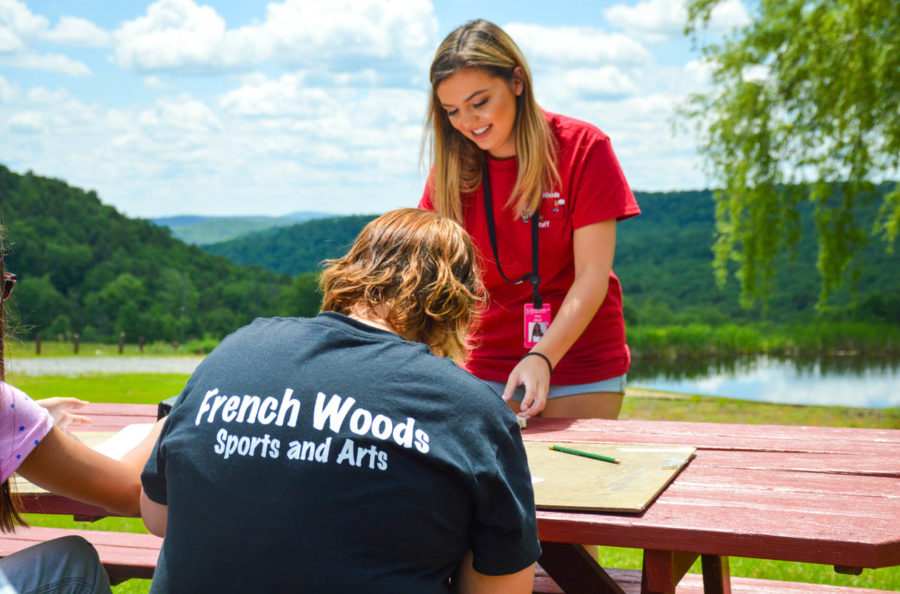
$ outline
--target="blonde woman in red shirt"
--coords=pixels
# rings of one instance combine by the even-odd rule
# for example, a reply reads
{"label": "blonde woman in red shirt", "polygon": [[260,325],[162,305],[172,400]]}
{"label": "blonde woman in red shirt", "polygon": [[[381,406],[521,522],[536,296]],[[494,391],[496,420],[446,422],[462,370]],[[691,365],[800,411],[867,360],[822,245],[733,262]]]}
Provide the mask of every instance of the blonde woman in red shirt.
{"label": "blonde woman in red shirt", "polygon": [[[616,418],[621,407],[630,355],[625,339],[621,285],[612,270],[617,222],[641,213],[606,135],[591,124],[542,110],[535,101],[529,68],[519,48],[502,29],[485,20],[474,20],[452,31],[438,48],[430,70],[431,91],[426,132],[433,166],[419,207],[437,211],[459,222],[470,232],[484,262],[482,269],[491,302],[472,338],[475,346],[467,366],[478,378],[494,383],[515,413],[527,418],[539,414],[550,417]],[[538,324],[547,329],[537,340],[528,330]]]}

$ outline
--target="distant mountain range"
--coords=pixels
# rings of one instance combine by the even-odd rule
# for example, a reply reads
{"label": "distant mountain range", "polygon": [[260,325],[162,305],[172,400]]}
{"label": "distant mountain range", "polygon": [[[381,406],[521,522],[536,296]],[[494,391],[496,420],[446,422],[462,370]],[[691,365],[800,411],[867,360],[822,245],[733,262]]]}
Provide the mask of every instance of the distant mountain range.
{"label": "distant mountain range", "polygon": [[[630,320],[656,325],[698,322],[748,321],[762,319],[786,322],[805,322],[814,319],[821,284],[816,266],[817,253],[810,204],[800,207],[804,236],[795,253],[783,253],[775,262],[779,272],[767,312],[758,306],[748,310],[740,308],[737,283],[731,278],[724,290],[716,287],[712,266],[712,247],[715,237],[715,204],[711,190],[658,193],[635,193],[643,213],[618,225],[614,268],[621,281],[625,295],[626,312]],[[221,242],[201,245],[202,249],[243,265],[253,265],[291,276],[313,273],[321,269],[322,259],[341,257],[362,228],[375,214],[310,219],[290,226],[273,226]],[[867,246],[848,272],[858,291],[858,301],[846,288],[833,292],[828,305],[847,316],[900,323],[900,252],[889,253],[877,242]],[[871,207],[860,211],[861,220],[872,220],[875,212]],[[222,225],[229,218],[211,222]]]}
{"label": "distant mountain range", "polygon": [[[220,337],[260,315],[315,315],[320,303],[315,280],[323,260],[341,256],[373,215],[344,216],[302,211],[281,217],[216,217],[187,215],[153,220],[128,219],[91,192],[31,173],[17,174],[0,165],[0,219],[5,266],[20,275],[15,295],[6,309],[21,337],[38,332],[57,338],[78,333],[84,341],[117,340],[122,331],[130,342],[138,338],[182,342],[189,338]],[[768,310],[740,308],[736,281],[719,290],[714,283],[711,249],[715,238],[715,204],[710,191],[636,193],[643,214],[618,225],[615,267],[624,291],[628,324],[662,325],[760,320],[813,323],[826,319],[857,320],[900,325],[900,251],[887,252],[883,243],[870,241],[846,273],[858,290],[857,299],[845,288],[831,294],[822,317],[816,307],[821,282],[816,267],[815,227],[809,202],[800,206],[803,239],[794,251],[779,255],[775,264],[778,273]],[[189,245],[172,236],[205,226],[208,233],[193,236],[202,246]],[[877,213],[877,204],[862,205],[857,213],[863,225],[871,225]]]}
{"label": "distant mountain range", "polygon": [[252,233],[278,227],[291,226],[307,220],[338,216],[330,213],[303,211],[277,217],[265,216],[219,216],[185,215],[148,219],[156,225],[169,228],[173,236],[187,243],[198,245],[220,243]]}

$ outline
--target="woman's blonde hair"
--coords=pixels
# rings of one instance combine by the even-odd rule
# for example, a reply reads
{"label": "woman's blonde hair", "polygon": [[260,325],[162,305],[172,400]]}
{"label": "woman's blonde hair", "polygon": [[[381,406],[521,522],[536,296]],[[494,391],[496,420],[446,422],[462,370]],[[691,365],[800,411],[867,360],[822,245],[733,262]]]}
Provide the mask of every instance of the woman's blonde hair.
{"label": "woman's blonde hair", "polygon": [[483,154],[481,150],[453,127],[437,95],[437,88],[443,81],[459,70],[468,68],[482,70],[509,83],[516,77],[523,82],[523,91],[518,95],[514,132],[519,175],[507,204],[516,213],[537,211],[543,192],[560,181],[556,165],[556,145],[548,125],[533,95],[531,74],[524,56],[513,40],[499,26],[481,19],[470,21],[451,32],[438,47],[430,71],[431,92],[429,100],[423,144],[430,146],[433,169],[430,188],[433,203],[438,212],[462,223],[461,194],[475,191],[482,181]]}
{"label": "woman's blonde hair", "polygon": [[485,294],[477,268],[475,252],[470,237],[459,224],[434,212],[408,208],[389,212],[370,222],[362,231],[347,254],[342,258],[328,261],[319,281],[323,296],[322,310],[350,314],[361,308],[390,323],[397,333],[408,340],[424,343],[437,355],[463,362],[468,353],[465,334],[483,306]]}

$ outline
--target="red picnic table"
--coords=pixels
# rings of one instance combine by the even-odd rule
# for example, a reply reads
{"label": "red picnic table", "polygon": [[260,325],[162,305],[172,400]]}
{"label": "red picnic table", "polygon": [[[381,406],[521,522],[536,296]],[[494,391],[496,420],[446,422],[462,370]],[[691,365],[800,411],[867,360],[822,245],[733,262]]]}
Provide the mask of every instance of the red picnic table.
{"label": "red picnic table", "polygon": [[[583,552],[581,543],[642,549],[641,593],[674,593],[684,573],[699,556],[702,560],[704,592],[731,593],[728,557],[732,556],[826,564],[843,573],[859,573],[864,568],[900,566],[900,430],[619,420],[569,419],[532,419],[522,434],[525,440],[585,443],[652,444],[695,447],[696,455],[644,512],[638,514],[537,510],[539,534],[544,551],[540,564],[563,591],[581,594],[631,592]],[[91,404],[86,412],[94,421],[89,431],[116,431],[129,424],[152,422],[156,417],[156,405]],[[28,511],[98,517],[107,512],[51,494],[24,497]],[[824,585],[815,591],[833,591]]]}

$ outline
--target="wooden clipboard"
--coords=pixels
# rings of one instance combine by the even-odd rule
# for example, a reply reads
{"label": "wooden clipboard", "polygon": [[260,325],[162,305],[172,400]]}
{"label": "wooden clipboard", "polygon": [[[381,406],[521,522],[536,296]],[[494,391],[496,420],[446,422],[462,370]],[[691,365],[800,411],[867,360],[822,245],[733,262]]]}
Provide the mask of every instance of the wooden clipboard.
{"label": "wooden clipboard", "polygon": [[[640,513],[655,499],[695,455],[695,447],[683,446],[526,441],[525,445],[535,493],[536,507],[543,509],[605,511],[609,512]],[[621,462],[617,464],[551,450],[552,444],[615,458]]]}

